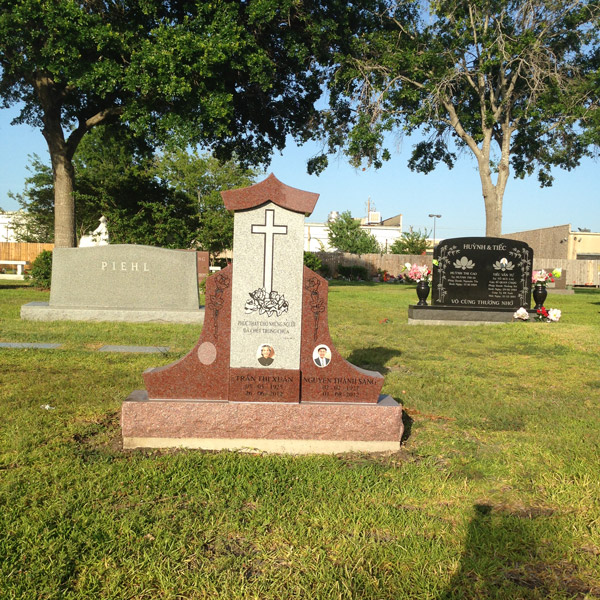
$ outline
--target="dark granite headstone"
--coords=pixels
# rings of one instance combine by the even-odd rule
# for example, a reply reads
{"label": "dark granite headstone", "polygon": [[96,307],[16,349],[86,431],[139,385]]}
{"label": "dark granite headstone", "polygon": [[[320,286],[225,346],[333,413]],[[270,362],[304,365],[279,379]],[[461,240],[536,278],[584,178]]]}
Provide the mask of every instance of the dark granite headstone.
{"label": "dark granite headstone", "polygon": [[432,306],[443,306],[470,309],[507,309],[530,308],[533,255],[532,249],[523,242],[504,238],[486,237],[464,237],[444,240],[434,249],[434,260],[432,294]]}

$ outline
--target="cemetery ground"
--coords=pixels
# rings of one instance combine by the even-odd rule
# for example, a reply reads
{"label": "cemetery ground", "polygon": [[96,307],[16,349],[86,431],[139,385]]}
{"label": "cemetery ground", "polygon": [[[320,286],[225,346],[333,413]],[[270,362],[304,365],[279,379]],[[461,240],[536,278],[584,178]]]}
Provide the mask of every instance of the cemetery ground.
{"label": "cemetery ground", "polygon": [[[280,456],[235,452],[170,451],[121,451],[119,413],[124,397],[143,386],[141,373],[148,367],[169,363],[188,352],[199,338],[200,326],[114,323],[32,322],[18,319],[21,304],[48,299],[46,294],[17,283],[0,283],[0,342],[61,343],[60,349],[0,349],[0,596],[7,599],[285,599],[600,598],[600,291],[582,290],[571,296],[550,293],[545,305],[563,310],[560,323],[519,323],[488,326],[443,327],[407,325],[407,305],[417,300],[413,286],[332,283],[329,296],[329,327],[338,350],[352,363],[385,373],[384,391],[405,404],[406,432],[401,452],[380,455]],[[102,353],[97,349],[106,344],[169,347],[166,354]]]}

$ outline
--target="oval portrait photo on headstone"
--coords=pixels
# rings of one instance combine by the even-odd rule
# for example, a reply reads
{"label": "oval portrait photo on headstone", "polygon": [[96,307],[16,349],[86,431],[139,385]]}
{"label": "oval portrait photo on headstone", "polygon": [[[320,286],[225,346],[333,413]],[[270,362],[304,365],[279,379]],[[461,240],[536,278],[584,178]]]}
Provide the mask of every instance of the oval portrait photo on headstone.
{"label": "oval portrait photo on headstone", "polygon": [[257,359],[259,364],[263,366],[269,366],[274,363],[275,352],[273,346],[269,344],[261,344],[258,349],[257,354]]}
{"label": "oval portrait photo on headstone", "polygon": [[315,347],[313,351],[313,360],[316,366],[323,368],[327,366],[331,361],[331,352],[328,346],[322,344]]}

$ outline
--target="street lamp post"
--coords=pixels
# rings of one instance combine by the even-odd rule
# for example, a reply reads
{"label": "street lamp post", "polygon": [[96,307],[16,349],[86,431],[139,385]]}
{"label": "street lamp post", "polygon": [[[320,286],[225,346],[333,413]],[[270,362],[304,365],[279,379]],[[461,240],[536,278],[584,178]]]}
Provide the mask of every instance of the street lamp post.
{"label": "street lamp post", "polygon": [[433,230],[433,247],[435,247],[436,237],[436,233],[435,235],[436,229],[436,219],[440,218],[443,216],[439,214],[428,214],[429,217],[434,219]]}

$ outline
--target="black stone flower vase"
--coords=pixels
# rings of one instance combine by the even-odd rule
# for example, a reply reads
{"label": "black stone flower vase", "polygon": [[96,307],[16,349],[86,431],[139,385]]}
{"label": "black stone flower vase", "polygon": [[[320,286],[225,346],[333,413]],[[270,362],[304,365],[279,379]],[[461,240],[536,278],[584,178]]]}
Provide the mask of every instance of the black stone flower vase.
{"label": "black stone flower vase", "polygon": [[416,291],[419,301],[416,306],[427,306],[427,298],[429,294],[430,288],[429,284],[426,280],[422,280],[417,283]]}
{"label": "black stone flower vase", "polygon": [[541,309],[544,305],[547,295],[547,290],[545,285],[538,283],[536,283],[534,287],[533,293],[533,297],[535,301],[534,311],[535,310]]}

